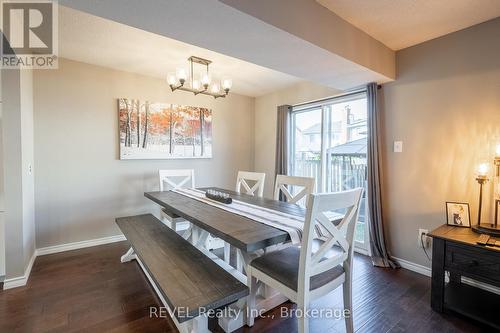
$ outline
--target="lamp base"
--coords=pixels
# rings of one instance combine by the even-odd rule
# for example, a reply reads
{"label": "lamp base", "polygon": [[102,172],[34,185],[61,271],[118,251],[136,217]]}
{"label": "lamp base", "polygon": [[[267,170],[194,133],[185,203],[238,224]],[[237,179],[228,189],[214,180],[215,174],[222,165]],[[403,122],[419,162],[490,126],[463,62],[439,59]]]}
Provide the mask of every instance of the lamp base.
{"label": "lamp base", "polygon": [[489,223],[481,223],[481,225],[472,225],[472,230],[478,233],[485,234],[496,237],[500,237],[500,226]]}

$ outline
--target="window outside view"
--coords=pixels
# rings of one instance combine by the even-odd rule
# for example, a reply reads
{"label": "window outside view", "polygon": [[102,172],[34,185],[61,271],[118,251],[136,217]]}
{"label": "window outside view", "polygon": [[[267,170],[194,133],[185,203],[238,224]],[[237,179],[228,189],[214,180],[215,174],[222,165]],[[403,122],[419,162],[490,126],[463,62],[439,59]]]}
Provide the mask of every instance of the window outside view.
{"label": "window outside view", "polygon": [[[337,101],[331,101],[327,104],[301,111],[293,111],[292,116],[292,143],[291,147],[292,159],[291,167],[293,175],[297,176],[312,177],[316,179],[316,192],[335,192],[360,187],[366,188],[367,166],[367,103],[366,98],[363,94],[350,98]],[[365,248],[366,195],[364,195],[361,202],[359,220],[356,226],[355,241],[359,247]]]}

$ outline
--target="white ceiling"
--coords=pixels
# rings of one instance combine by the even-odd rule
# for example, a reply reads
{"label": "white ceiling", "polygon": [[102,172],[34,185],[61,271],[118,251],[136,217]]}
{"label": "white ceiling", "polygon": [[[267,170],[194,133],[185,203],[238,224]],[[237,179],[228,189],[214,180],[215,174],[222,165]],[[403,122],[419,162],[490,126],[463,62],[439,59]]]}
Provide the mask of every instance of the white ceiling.
{"label": "white ceiling", "polygon": [[500,0],[316,0],[321,4],[344,19],[394,50],[398,50],[453,32],[463,29],[468,27],[500,16]]}
{"label": "white ceiling", "polygon": [[187,57],[193,55],[211,60],[210,71],[216,80],[229,76],[233,81],[232,92],[240,94],[255,97],[292,85],[303,80],[296,77],[205,49],[162,36],[59,5],[59,56],[65,58],[111,68],[165,79],[169,72],[174,72],[178,66],[188,69]]}

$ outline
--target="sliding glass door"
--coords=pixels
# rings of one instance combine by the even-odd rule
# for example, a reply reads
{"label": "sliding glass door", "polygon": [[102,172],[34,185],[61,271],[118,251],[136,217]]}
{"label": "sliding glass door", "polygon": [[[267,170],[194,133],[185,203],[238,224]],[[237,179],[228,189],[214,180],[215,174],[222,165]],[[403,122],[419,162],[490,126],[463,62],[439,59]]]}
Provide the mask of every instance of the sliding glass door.
{"label": "sliding glass door", "polygon": [[294,112],[292,118],[292,151],[292,175],[298,176],[315,178],[316,182],[315,187],[317,190],[320,186],[321,176],[321,147],[322,141],[321,136],[322,108],[312,108],[298,112]]}
{"label": "sliding glass door", "polygon": [[[366,96],[364,92],[344,96],[314,103],[297,106],[292,109],[290,147],[291,151],[290,168],[292,175],[316,178],[316,192],[335,192],[360,187],[366,188],[367,168],[367,140],[368,136],[367,123],[367,105]],[[357,251],[366,252],[368,243],[366,194],[365,193],[361,203],[359,218],[355,233],[355,244]]]}

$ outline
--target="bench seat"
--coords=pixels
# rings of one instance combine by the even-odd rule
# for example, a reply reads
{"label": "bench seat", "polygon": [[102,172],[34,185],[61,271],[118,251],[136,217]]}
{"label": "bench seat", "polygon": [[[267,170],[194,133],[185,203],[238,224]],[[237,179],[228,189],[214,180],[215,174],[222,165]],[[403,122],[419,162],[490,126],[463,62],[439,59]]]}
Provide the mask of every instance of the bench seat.
{"label": "bench seat", "polygon": [[203,308],[207,310],[216,309],[226,306],[248,295],[248,288],[209,258],[194,246],[151,214],[119,218],[115,221],[132,247],[136,255],[152,279],[179,323],[195,318],[200,314],[199,309]]}

